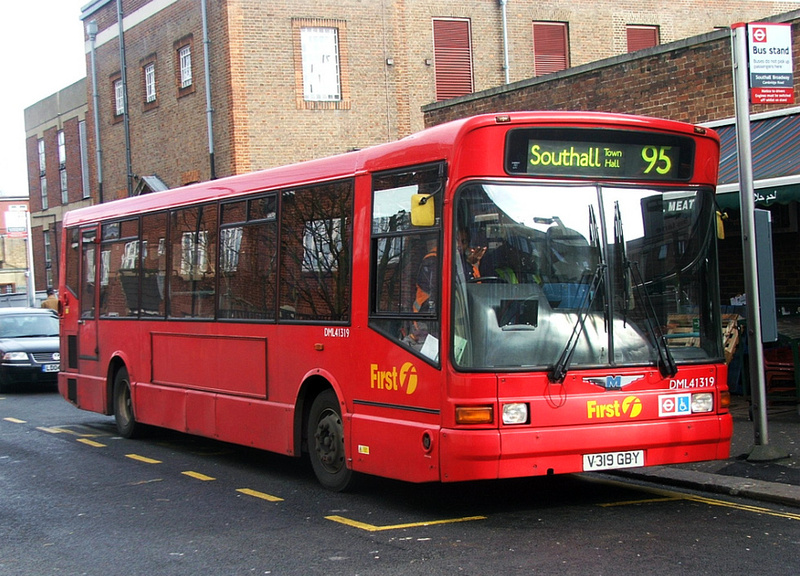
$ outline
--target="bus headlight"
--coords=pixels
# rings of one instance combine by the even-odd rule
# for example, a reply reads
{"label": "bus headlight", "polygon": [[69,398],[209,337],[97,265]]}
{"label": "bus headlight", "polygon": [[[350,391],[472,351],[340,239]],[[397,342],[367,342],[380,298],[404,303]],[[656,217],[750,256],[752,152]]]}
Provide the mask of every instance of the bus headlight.
{"label": "bus headlight", "polygon": [[528,423],[528,406],[524,403],[513,403],[509,404],[504,404],[502,408],[502,418],[503,424],[509,425],[522,424]]}
{"label": "bus headlight", "polygon": [[692,393],[691,408],[692,413],[707,413],[713,411],[713,393],[697,393],[693,394]]}

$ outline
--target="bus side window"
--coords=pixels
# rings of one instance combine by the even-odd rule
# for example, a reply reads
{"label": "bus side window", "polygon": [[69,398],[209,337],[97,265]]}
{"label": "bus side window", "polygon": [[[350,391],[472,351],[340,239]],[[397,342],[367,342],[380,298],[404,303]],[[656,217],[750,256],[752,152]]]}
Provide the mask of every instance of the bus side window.
{"label": "bus side window", "polygon": [[445,174],[444,163],[436,164],[373,175],[372,260],[370,326],[395,341],[434,362],[439,362],[441,263],[441,202],[431,202],[434,209],[433,222],[425,221],[418,227],[412,220],[411,209],[413,198],[436,195],[443,189]]}

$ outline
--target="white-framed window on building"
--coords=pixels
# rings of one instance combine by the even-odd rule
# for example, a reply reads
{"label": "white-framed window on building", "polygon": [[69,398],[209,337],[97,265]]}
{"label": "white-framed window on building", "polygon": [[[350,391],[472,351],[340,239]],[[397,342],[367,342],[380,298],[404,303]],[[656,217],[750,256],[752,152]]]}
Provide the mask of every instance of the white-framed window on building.
{"label": "white-framed window on building", "polygon": [[46,175],[40,175],[40,183],[41,199],[42,209],[45,210],[49,208],[47,185]]}
{"label": "white-framed window on building", "polygon": [[45,144],[44,139],[38,139],[37,144],[38,149],[39,169],[40,176],[44,176],[46,169],[46,163]]}
{"label": "white-framed window on building", "polygon": [[54,276],[52,264],[52,257],[51,234],[49,230],[45,230],[43,234],[44,255],[46,279],[47,286],[54,286],[53,280]]}
{"label": "white-framed window on building", "polygon": [[151,62],[146,64],[143,71],[144,75],[145,95],[145,103],[152,103],[156,101],[156,87],[155,62]]}
{"label": "white-framed window on building", "polygon": [[115,116],[122,116],[125,112],[125,103],[124,94],[123,83],[121,79],[115,80],[113,85],[114,93]]}
{"label": "white-framed window on building", "polygon": [[68,186],[68,180],[66,167],[62,166],[59,171],[60,179],[61,203],[65,205],[69,203]]}
{"label": "white-framed window on building", "polygon": [[192,85],[193,80],[192,75],[191,45],[187,44],[178,49],[178,54],[179,64],[180,84],[180,88],[186,88]]}
{"label": "white-framed window on building", "polygon": [[328,27],[306,27],[301,29],[301,44],[303,68],[303,76],[304,98],[310,101],[337,101],[341,99],[339,73],[338,32],[336,28]]}
{"label": "white-framed window on building", "polygon": [[349,83],[347,71],[346,22],[338,20],[320,19],[295,19],[293,23],[293,29],[295,60],[298,71],[296,79],[297,105],[299,109],[350,109]]}
{"label": "white-framed window on building", "polygon": [[65,135],[64,130],[59,130],[57,133],[58,150],[59,162],[60,167],[64,167],[66,163],[66,148]]}

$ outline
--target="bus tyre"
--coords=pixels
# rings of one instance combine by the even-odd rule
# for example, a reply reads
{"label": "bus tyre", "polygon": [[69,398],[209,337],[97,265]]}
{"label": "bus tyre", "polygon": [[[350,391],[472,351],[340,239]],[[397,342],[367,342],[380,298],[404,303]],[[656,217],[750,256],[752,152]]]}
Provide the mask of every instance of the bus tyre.
{"label": "bus tyre", "polygon": [[141,425],[137,423],[135,419],[132,405],[129,376],[126,368],[121,368],[117,373],[114,380],[113,395],[113,400],[114,414],[117,428],[120,435],[125,438],[136,438],[141,432]]}
{"label": "bus tyre", "polygon": [[308,441],[311,465],[318,480],[325,488],[339,492],[351,487],[354,473],[346,466],[344,428],[337,397],[333,390],[326,390],[317,396],[312,403],[308,421]]}

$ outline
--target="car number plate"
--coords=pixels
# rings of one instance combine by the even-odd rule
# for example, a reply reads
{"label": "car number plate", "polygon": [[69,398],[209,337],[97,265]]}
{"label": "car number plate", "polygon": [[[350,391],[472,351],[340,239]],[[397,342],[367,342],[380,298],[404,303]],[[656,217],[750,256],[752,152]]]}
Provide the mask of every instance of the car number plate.
{"label": "car number plate", "polygon": [[591,471],[626,468],[639,467],[644,466],[644,450],[635,450],[633,451],[609,452],[583,455],[583,471]]}
{"label": "car number plate", "polygon": [[47,373],[54,372],[58,372],[60,369],[60,364],[44,364],[42,367],[42,371]]}

